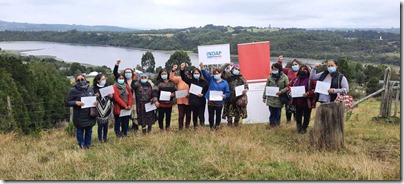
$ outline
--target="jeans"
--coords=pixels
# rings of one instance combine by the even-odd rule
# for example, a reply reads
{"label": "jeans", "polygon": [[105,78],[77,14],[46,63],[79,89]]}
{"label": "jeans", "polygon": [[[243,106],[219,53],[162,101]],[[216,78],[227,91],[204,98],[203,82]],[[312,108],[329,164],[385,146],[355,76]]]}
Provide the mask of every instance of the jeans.
{"label": "jeans", "polygon": [[191,119],[191,112],[189,107],[191,106],[183,104],[178,104],[179,119],[178,120],[179,124],[179,128],[180,130],[183,129],[184,121],[184,116],[185,118],[185,127],[188,128],[189,128],[190,123]]}
{"label": "jeans", "polygon": [[166,115],[166,124],[165,128],[167,129],[170,128],[171,115],[172,111],[172,107],[165,108],[163,107],[159,107],[158,110],[158,119],[159,127],[162,131],[164,128],[163,122],[164,118],[164,115]]}
{"label": "jeans", "polygon": [[104,143],[107,139],[108,129],[108,122],[104,123],[102,123],[98,122],[98,140],[100,141],[104,141]]}
{"label": "jeans", "polygon": [[[214,106],[208,105],[209,120],[209,124],[211,129],[213,128],[217,128],[220,124],[221,120],[222,106]],[[215,119],[215,115],[216,117],[216,122]]]}
{"label": "jeans", "polygon": [[200,126],[204,126],[205,122],[204,113],[205,115],[205,104],[202,105],[196,106],[190,106],[190,109],[193,115],[192,119],[193,119],[194,128],[196,128],[198,125],[198,117],[200,121]]}
{"label": "jeans", "polygon": [[81,148],[89,148],[91,146],[92,130],[92,125],[91,127],[83,128],[76,128],[76,136],[78,143],[78,144],[80,147]]}
{"label": "jeans", "polygon": [[277,126],[281,125],[280,124],[281,116],[281,108],[279,108],[268,106],[269,107],[270,115],[269,119],[270,125]]}
{"label": "jeans", "polygon": [[130,116],[119,117],[119,115],[114,115],[115,119],[114,130],[117,137],[127,136],[128,129]]}
{"label": "jeans", "polygon": [[[311,109],[305,106],[306,107],[302,107],[296,106],[296,122],[298,131],[305,130],[306,130],[309,124],[311,113]],[[302,120],[304,117],[303,123],[302,125]]]}

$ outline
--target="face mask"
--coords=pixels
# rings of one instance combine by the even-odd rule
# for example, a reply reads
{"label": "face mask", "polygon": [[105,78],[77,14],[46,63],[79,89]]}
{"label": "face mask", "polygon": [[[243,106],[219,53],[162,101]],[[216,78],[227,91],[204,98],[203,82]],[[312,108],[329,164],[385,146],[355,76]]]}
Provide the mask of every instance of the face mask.
{"label": "face mask", "polygon": [[221,74],[218,74],[214,75],[214,77],[217,81],[218,80],[221,78],[220,75]]}
{"label": "face mask", "polygon": [[116,81],[120,84],[124,84],[124,79],[119,79]]}
{"label": "face mask", "polygon": [[273,74],[277,75],[279,72],[278,70],[273,70],[272,73]]}
{"label": "face mask", "polygon": [[336,67],[328,67],[328,71],[331,73],[335,72],[336,71]]}
{"label": "face mask", "polygon": [[233,74],[235,75],[239,75],[240,73],[241,72],[237,70],[233,70]]}
{"label": "face mask", "polygon": [[148,80],[149,79],[141,79],[141,83],[146,83]]}
{"label": "face mask", "polygon": [[193,76],[195,79],[199,79],[200,78],[200,74],[193,74]]}
{"label": "face mask", "polygon": [[306,76],[307,75],[307,71],[301,71],[297,74],[300,76]]}
{"label": "face mask", "polygon": [[167,79],[168,76],[166,75],[161,75],[161,77],[163,80]]}
{"label": "face mask", "polygon": [[101,79],[100,84],[101,87],[105,86],[106,82],[106,80],[102,80]]}
{"label": "face mask", "polygon": [[132,74],[130,73],[125,73],[125,78],[127,78],[127,79],[132,77]]}
{"label": "face mask", "polygon": [[297,65],[293,65],[292,68],[293,71],[297,71],[299,68],[299,66]]}

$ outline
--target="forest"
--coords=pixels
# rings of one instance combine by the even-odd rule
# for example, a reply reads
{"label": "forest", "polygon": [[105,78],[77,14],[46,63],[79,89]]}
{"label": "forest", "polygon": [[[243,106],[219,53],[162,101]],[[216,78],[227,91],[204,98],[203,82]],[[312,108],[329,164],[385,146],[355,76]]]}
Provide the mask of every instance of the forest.
{"label": "forest", "polygon": [[62,32],[48,31],[0,31],[0,41],[46,41],[66,43],[94,44],[124,47],[131,47],[158,50],[180,50],[197,52],[197,46],[204,45],[230,43],[231,49],[231,54],[237,55],[237,44],[242,43],[265,41],[271,41],[271,56],[277,56],[281,53],[287,57],[319,59],[343,58],[353,61],[364,63],[370,63],[400,65],[400,34],[369,30],[328,31],[326,30],[310,30],[294,28],[270,28],[217,26],[209,24],[203,27],[196,28],[149,30],[133,32],[85,32],[74,30]]}

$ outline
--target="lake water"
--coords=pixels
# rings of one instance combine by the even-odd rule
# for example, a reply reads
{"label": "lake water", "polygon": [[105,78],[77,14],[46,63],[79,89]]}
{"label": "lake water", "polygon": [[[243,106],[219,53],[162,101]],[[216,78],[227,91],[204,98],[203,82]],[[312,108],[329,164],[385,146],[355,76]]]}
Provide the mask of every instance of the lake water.
{"label": "lake water", "polygon": [[[47,56],[52,56],[67,62],[76,62],[89,64],[99,66],[106,65],[112,69],[117,59],[121,59],[120,69],[129,68],[134,68],[138,64],[140,64],[142,55],[148,50],[146,49],[105,46],[89,45],[75,44],[31,41],[16,41],[14,42],[0,42],[0,48],[3,50],[11,50],[22,51],[21,54],[24,55]],[[174,51],[149,50],[155,55],[156,67],[160,66],[164,67],[166,62]],[[188,53],[192,63],[195,67],[199,65],[198,53]],[[298,59],[305,63],[313,64],[322,61],[309,59]],[[285,61],[291,61],[293,58],[284,57]],[[271,57],[271,61],[277,61],[277,57]]]}

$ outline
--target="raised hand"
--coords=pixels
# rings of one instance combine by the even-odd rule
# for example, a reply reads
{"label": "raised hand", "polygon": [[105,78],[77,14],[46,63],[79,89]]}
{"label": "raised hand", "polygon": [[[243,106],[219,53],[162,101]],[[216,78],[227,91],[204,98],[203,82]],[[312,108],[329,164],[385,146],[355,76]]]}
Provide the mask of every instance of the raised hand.
{"label": "raised hand", "polygon": [[118,65],[122,62],[120,61],[122,60],[118,59],[117,58],[116,65]]}
{"label": "raised hand", "polygon": [[184,70],[185,68],[185,63],[181,63],[181,64],[180,68],[181,66],[181,70]]}
{"label": "raised hand", "polygon": [[179,67],[176,65],[177,64],[173,65],[172,70],[174,71]]}

